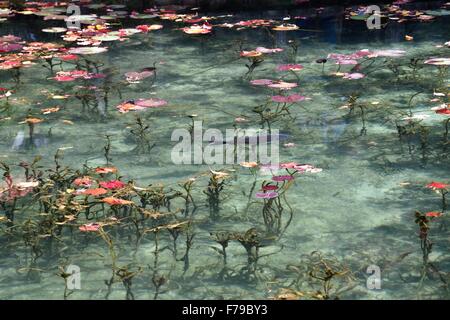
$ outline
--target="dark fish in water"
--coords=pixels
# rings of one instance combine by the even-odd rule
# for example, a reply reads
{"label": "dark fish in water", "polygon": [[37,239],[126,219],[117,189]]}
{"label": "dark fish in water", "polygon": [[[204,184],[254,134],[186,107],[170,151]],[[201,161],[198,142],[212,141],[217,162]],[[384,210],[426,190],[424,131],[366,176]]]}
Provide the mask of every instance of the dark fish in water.
{"label": "dark fish in water", "polygon": [[286,134],[278,134],[276,135],[260,135],[250,136],[234,137],[233,141],[232,139],[226,140],[219,140],[217,141],[213,140],[209,142],[212,144],[216,144],[214,145],[221,144],[248,144],[256,142],[266,143],[270,143],[277,137],[278,137],[278,141],[282,141],[286,140],[290,138],[290,135]]}
{"label": "dark fish in water", "polygon": [[156,71],[156,62],[150,67],[145,67],[136,72],[129,72],[125,73],[126,81],[130,83],[140,83],[140,81],[155,75]]}

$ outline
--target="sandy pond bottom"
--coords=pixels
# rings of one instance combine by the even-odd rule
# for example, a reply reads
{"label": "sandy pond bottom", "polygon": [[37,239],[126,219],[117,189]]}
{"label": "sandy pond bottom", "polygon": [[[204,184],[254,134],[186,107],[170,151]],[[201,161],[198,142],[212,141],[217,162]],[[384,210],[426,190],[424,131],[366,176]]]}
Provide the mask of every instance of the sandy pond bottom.
{"label": "sandy pond bottom", "polygon": [[[40,139],[39,147],[11,149],[15,138],[22,132],[27,133],[27,126],[18,124],[29,112],[61,103],[46,99],[45,91],[67,90],[74,85],[49,80],[49,71],[38,66],[23,70],[11,120],[0,121],[0,160],[12,165],[41,154],[43,167],[53,166],[53,156],[58,148],[66,148],[62,164],[81,169],[84,163],[92,167],[105,165],[103,150],[106,134],[111,136],[111,156],[113,165],[119,169],[123,181],[134,180],[138,186],[162,184],[168,188],[179,188],[178,184],[195,176],[193,196],[199,207],[193,218],[192,231],[196,234],[189,254],[190,267],[183,272],[184,261],[175,261],[170,250],[172,243],[167,232],[160,232],[158,274],[168,278],[159,295],[159,299],[244,299],[268,298],[289,287],[302,292],[315,292],[322,289],[320,281],[309,278],[307,271],[315,258],[310,253],[317,251],[354,274],[336,278],[333,289],[347,288],[338,297],[348,299],[383,299],[448,298],[445,282],[449,280],[450,267],[446,215],[432,222],[430,237],[434,243],[430,259],[438,271],[429,273],[421,283],[422,253],[413,211],[440,210],[440,196],[424,186],[432,181],[448,181],[450,165],[448,149],[443,145],[443,118],[434,114],[433,90],[448,86],[448,76],[439,80],[437,67],[424,64],[416,78],[399,79],[386,66],[391,60],[409,73],[407,66],[411,58],[448,57],[448,48],[436,48],[449,40],[450,20],[445,17],[428,24],[389,25],[386,30],[371,32],[357,22],[344,22],[344,28],[337,29],[338,22],[334,17],[327,19],[316,19],[304,25],[312,30],[270,34],[262,29],[236,31],[221,29],[206,37],[190,37],[167,25],[163,30],[147,35],[135,35],[125,42],[112,44],[109,52],[94,56],[120,80],[124,73],[157,64],[157,77],[153,86],[147,81],[122,88],[123,99],[111,94],[107,118],[98,118],[83,111],[76,99],[63,102],[63,109],[38,125],[35,133]],[[244,232],[253,227],[264,230],[261,200],[244,213],[253,178],[248,169],[238,166],[212,165],[211,169],[219,171],[234,170],[224,187],[219,218],[210,220],[205,195],[209,165],[172,165],[170,154],[174,143],[169,140],[173,129],[189,127],[191,114],[195,114],[205,128],[232,129],[237,116],[250,120],[236,126],[258,128],[258,116],[252,112],[253,107],[266,102],[272,91],[251,85],[244,79],[246,59],[237,59],[240,45],[247,51],[259,46],[283,48],[284,52],[268,56],[252,75],[252,79],[282,79],[293,82],[297,79],[290,73],[274,71],[279,64],[293,63],[291,39],[299,46],[294,60],[305,67],[299,74],[299,87],[291,91],[311,98],[290,106],[293,119],[283,118],[272,125],[290,136],[281,143],[280,156],[282,162],[309,163],[324,170],[320,173],[299,175],[285,197],[294,211],[292,223],[280,239],[266,242],[261,249],[255,279],[239,273],[247,264],[246,250],[236,241],[231,241],[227,249],[228,271],[222,274],[222,257],[210,246],[221,247],[211,239],[210,233],[217,231]],[[83,233],[73,227],[73,234],[65,233],[52,255],[46,253],[37,260],[36,270],[29,272],[30,252],[21,239],[10,240],[2,234],[0,254],[0,299],[62,299],[65,281],[58,275],[58,266],[72,264],[80,266],[82,287],[71,294],[69,299],[104,299],[107,293],[105,282],[111,278],[111,261],[106,243],[95,233]],[[112,232],[119,266],[129,265],[131,271],[141,270],[133,279],[132,291],[136,299],[153,299],[156,292],[152,282],[155,245],[153,234],[146,235],[136,252],[132,235]],[[401,58],[377,58],[370,74],[360,80],[347,80],[331,75],[338,68],[331,59],[324,67],[314,61],[331,53],[349,54],[362,49],[375,50],[400,49],[407,53]],[[400,139],[395,124],[406,115],[409,98],[420,91],[412,103],[413,112],[431,115],[423,122],[429,130],[425,151],[417,135]],[[156,145],[150,154],[137,155],[133,151],[135,145],[129,134],[129,128],[138,113],[151,127],[151,139]],[[152,97],[167,100],[168,105],[136,113],[119,114],[114,107],[125,100]],[[358,109],[349,117],[349,109],[341,108],[352,94],[359,94],[358,103],[366,105],[366,134],[361,134],[362,122]],[[368,265],[381,267],[381,290],[369,290],[366,285]],[[24,34],[35,32],[12,20],[0,28],[2,35],[18,29]],[[111,285],[110,299],[123,299],[126,293],[122,282]],[[178,240],[178,258],[182,257],[185,246],[185,233]],[[11,78],[2,75],[1,86],[12,86]],[[257,187],[271,175],[257,174]],[[48,41],[57,40],[36,32],[33,37]],[[404,41],[404,34],[414,34],[414,42]],[[183,206],[183,202],[175,201],[172,209]],[[346,73],[353,66],[342,66]],[[61,120],[72,120],[72,126]]]}

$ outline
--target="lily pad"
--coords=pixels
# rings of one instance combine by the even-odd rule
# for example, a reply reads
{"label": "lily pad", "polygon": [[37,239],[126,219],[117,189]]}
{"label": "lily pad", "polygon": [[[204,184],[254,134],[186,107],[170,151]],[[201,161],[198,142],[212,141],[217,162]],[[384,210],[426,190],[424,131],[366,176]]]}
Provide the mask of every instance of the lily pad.
{"label": "lily pad", "polygon": [[428,10],[424,12],[428,15],[435,16],[446,16],[450,15],[450,10],[442,9],[438,10]]}
{"label": "lily pad", "polygon": [[77,47],[69,50],[69,53],[73,54],[77,54],[88,55],[102,53],[107,51],[107,48],[103,47]]}
{"label": "lily pad", "polygon": [[18,11],[17,13],[24,15],[31,15],[35,14],[35,12],[30,10],[26,10],[22,11]]}
{"label": "lily pad", "polygon": [[425,61],[424,60],[424,64],[427,64],[439,66],[450,66],[450,58],[432,58]]}
{"label": "lily pad", "polygon": [[364,21],[368,19],[369,17],[369,15],[355,15],[350,17],[351,20]]}
{"label": "lily pad", "polygon": [[107,33],[111,36],[124,36],[122,35],[129,36],[137,33],[141,33],[141,31],[137,29],[132,28],[128,28],[126,29],[122,29],[118,31],[114,31]]}
{"label": "lily pad", "polygon": [[99,17],[101,18],[99,19],[106,20],[114,20],[118,18],[115,16],[107,15],[103,15]]}
{"label": "lily pad", "polygon": [[113,5],[108,5],[108,8],[111,9],[115,10],[120,9],[126,8],[126,5],[116,4],[111,4]]}
{"label": "lily pad", "polygon": [[115,11],[110,14],[113,15],[120,17],[124,17],[128,15],[128,11]]}
{"label": "lily pad", "polygon": [[136,100],[134,104],[141,107],[150,108],[160,107],[165,105],[168,103],[165,100],[156,98],[151,98],[149,99],[142,99]]}
{"label": "lily pad", "polygon": [[107,5],[103,4],[90,4],[85,6],[87,7],[87,8],[95,10],[103,8]]}
{"label": "lily pad", "polygon": [[62,27],[53,27],[51,28],[46,28],[42,29],[43,32],[50,33],[62,33],[67,31],[67,29]]}
{"label": "lily pad", "polygon": [[40,16],[54,15],[57,14],[66,13],[66,10],[61,8],[47,8],[40,11],[41,12],[36,12],[35,15]]}
{"label": "lily pad", "polygon": [[137,14],[133,15],[130,15],[130,18],[135,19],[152,19],[157,17],[157,15],[147,14]]}
{"label": "lily pad", "polygon": [[94,21],[97,19],[97,15],[93,14],[91,15],[73,15],[66,18],[65,21],[71,22],[82,21]]}
{"label": "lily pad", "polygon": [[102,42],[115,41],[120,39],[120,37],[115,35],[98,35],[100,36],[96,36],[92,37],[93,40],[102,41]]}

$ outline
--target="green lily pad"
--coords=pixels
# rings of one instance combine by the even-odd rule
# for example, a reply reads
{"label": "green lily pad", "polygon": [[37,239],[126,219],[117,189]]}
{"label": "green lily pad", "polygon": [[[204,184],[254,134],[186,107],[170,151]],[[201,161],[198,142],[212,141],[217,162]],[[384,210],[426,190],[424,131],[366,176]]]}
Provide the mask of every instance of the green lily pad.
{"label": "green lily pad", "polygon": [[113,14],[112,15],[120,16],[120,17],[128,15],[128,11],[115,11],[111,13]]}

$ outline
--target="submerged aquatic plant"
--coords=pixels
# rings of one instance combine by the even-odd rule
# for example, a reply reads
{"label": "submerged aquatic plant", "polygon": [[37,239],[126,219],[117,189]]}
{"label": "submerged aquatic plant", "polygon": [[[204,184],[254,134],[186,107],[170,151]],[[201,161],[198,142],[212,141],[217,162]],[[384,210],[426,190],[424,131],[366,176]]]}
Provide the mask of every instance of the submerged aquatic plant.
{"label": "submerged aquatic plant", "polygon": [[223,269],[224,271],[227,265],[227,255],[226,250],[228,246],[230,241],[235,239],[234,235],[232,233],[225,231],[219,231],[217,232],[211,232],[210,235],[214,241],[218,243],[221,247],[221,249],[217,249],[216,247],[211,247],[215,250],[221,254],[223,259]]}
{"label": "submerged aquatic plant", "polygon": [[159,266],[159,256],[160,252],[159,243],[159,234],[160,228],[155,228],[151,230],[154,234],[154,242],[155,246],[154,253],[154,257],[153,266],[149,266],[149,267],[152,271],[153,272],[151,280],[155,289],[154,299],[155,301],[158,297],[160,293],[161,288],[165,283],[166,285],[167,280],[166,276],[160,274],[158,270]]}
{"label": "submerged aquatic plant", "polygon": [[137,154],[149,154],[155,146],[156,144],[151,142],[150,135],[150,126],[147,124],[145,124],[142,118],[138,116],[135,120],[135,123],[131,127],[130,132],[133,136],[137,144],[133,151]]}
{"label": "submerged aquatic plant", "polygon": [[360,135],[366,135],[367,133],[367,108],[366,104],[360,103],[358,102],[359,96],[357,93],[354,93],[349,96],[346,104],[345,107],[349,110],[348,115],[350,117],[354,115],[354,110],[358,108],[360,112],[359,115],[362,123],[362,127],[360,131]]}
{"label": "submerged aquatic plant", "polygon": [[247,255],[247,265],[243,270],[245,275],[250,279],[254,276],[257,269],[257,264],[260,257],[259,250],[262,245],[261,242],[261,235],[256,228],[252,228],[243,233],[236,233],[234,236],[237,241],[245,248]]}
{"label": "submerged aquatic plant", "polygon": [[245,208],[245,214],[247,214],[252,202],[252,199],[253,193],[257,183],[257,173],[258,163],[254,162],[243,162],[239,164],[244,168],[248,168],[253,178],[252,186],[251,187],[248,194],[247,204]]}
{"label": "submerged aquatic plant", "polygon": [[0,101],[4,99],[5,101],[1,107],[0,108],[0,112],[4,112],[11,116],[12,112],[12,106],[9,100],[13,93],[13,91],[6,88],[0,87]]}
{"label": "submerged aquatic plant", "polygon": [[245,74],[243,79],[250,79],[252,74],[257,67],[261,65],[264,60],[262,52],[258,51],[254,50],[256,51],[242,51],[239,56],[243,57],[248,58],[250,64],[246,64],[245,66],[246,66],[248,70]]}
{"label": "submerged aquatic plant", "polygon": [[72,273],[68,273],[64,270],[66,270],[66,266],[65,265],[59,266],[59,271],[58,275],[64,280],[64,292],[63,297],[65,301],[69,296],[75,292],[74,290],[70,290],[69,287],[69,280],[73,275]]}
{"label": "submerged aquatic plant", "polygon": [[[188,179],[185,183],[179,184],[181,186],[185,193],[180,195],[180,197],[184,199],[185,202],[184,215],[186,219],[189,216],[193,217],[191,216],[194,214],[198,207],[195,202],[193,196],[193,188],[194,182],[197,180],[194,178],[190,178],[192,179]],[[192,212],[190,206],[192,205],[193,206],[192,210]]]}
{"label": "submerged aquatic plant", "polygon": [[416,210],[415,215],[415,223],[418,225],[419,229],[420,246],[422,253],[422,258],[423,262],[422,266],[421,277],[419,284],[419,290],[420,290],[427,275],[430,272],[438,273],[442,281],[446,284],[445,279],[442,279],[442,275],[434,264],[435,263],[430,262],[429,257],[432,251],[433,247],[433,243],[431,240],[429,235],[430,231],[430,225],[433,220],[442,216],[442,212],[432,212],[422,213]]}
{"label": "submerged aquatic plant", "polygon": [[132,300],[136,299],[132,291],[132,283],[133,279],[143,271],[142,267],[138,267],[137,270],[133,271],[130,270],[129,266],[123,266],[125,267],[120,267],[116,272],[116,274],[119,279],[122,283],[126,290],[126,300]]}
{"label": "submerged aquatic plant", "polygon": [[7,221],[7,225],[11,227],[14,225],[15,217],[15,212],[17,208],[18,204],[18,200],[25,197],[33,192],[34,188],[39,186],[39,180],[33,180],[29,176],[25,182],[21,182],[15,183],[13,179],[10,166],[3,162],[0,162],[0,168],[4,171],[3,178],[6,184],[6,188],[0,188],[0,206],[2,209]]}
{"label": "submerged aquatic plant", "polygon": [[444,122],[444,129],[445,127],[443,138],[444,136],[444,143],[447,144],[449,143],[448,136],[449,132],[450,120],[450,105],[445,105],[445,104],[441,107],[437,107],[439,108],[435,109],[435,113],[439,115],[446,116],[447,118]]}
{"label": "submerged aquatic plant", "polygon": [[430,213],[425,214],[419,213],[421,212],[416,211],[415,216],[415,223],[419,225],[419,230],[420,246],[422,251],[423,257],[423,262],[425,266],[428,262],[428,258],[430,253],[431,253],[432,247],[432,243],[428,236],[429,236],[429,218],[431,218],[436,215],[433,211],[432,215],[430,215]]}
{"label": "submerged aquatic plant", "polygon": [[290,212],[290,216],[284,227],[282,224],[284,207],[283,208],[282,199],[279,192],[275,191],[271,191],[268,187],[272,185],[263,183],[262,188],[263,192],[258,192],[255,196],[259,199],[264,199],[264,202],[262,212],[263,220],[266,227],[266,231],[271,234],[276,235],[280,235],[289,225],[292,219],[293,212],[291,208]]}
{"label": "submerged aquatic plant", "polygon": [[[294,182],[296,175],[308,173],[318,173],[323,170],[307,164],[298,164],[294,162],[289,163],[282,163],[274,169],[284,169],[286,174],[272,176],[272,181],[262,181],[261,191],[255,194],[255,197],[259,199],[263,199],[262,217],[268,234],[277,236],[279,239],[289,226],[293,218],[294,211],[287,200],[286,194]],[[288,215],[286,221],[284,218],[286,211]]]}
{"label": "submerged aquatic plant", "polygon": [[106,161],[106,165],[108,165],[111,163],[112,159],[110,155],[111,149],[111,135],[105,135],[106,141],[106,143],[103,149],[104,151],[104,156]]}
{"label": "submerged aquatic plant", "polygon": [[[354,278],[350,268],[333,257],[326,257],[320,251],[315,251],[308,255],[307,255],[300,265],[288,265],[287,269],[295,274],[296,278],[289,286],[295,288],[286,291],[294,294],[293,298],[304,297],[320,300],[325,300],[338,299],[341,294],[352,289],[355,285],[353,282]],[[318,285],[320,288],[313,292],[309,292],[300,286],[301,281],[307,278],[314,281],[312,283],[308,280],[309,286],[314,286]]]}
{"label": "submerged aquatic plant", "polygon": [[408,145],[408,151],[410,155],[413,155],[414,147],[412,143],[414,138],[417,137],[420,143],[421,156],[423,164],[426,164],[428,157],[430,153],[429,146],[429,142],[430,128],[423,124],[423,120],[429,117],[429,115],[423,114],[414,114],[416,115],[407,116],[395,121],[396,126],[399,138],[402,143],[404,138],[406,138]]}
{"label": "submerged aquatic plant", "polygon": [[[305,98],[299,95],[295,95],[287,96],[278,95],[272,97],[270,101],[265,104],[257,106],[252,109],[252,112],[259,116],[259,122],[262,129],[267,128],[270,134],[273,124],[282,119],[287,117],[288,119],[293,120],[290,110],[289,110],[293,103],[295,103],[304,99]],[[277,104],[273,108],[270,104],[271,101]]]}
{"label": "submerged aquatic plant", "polygon": [[190,221],[185,225],[182,226],[185,228],[186,241],[185,239],[185,250],[184,255],[177,261],[184,261],[183,274],[187,272],[190,266],[190,252],[193,247],[193,241],[196,234],[193,231],[192,222]]}

